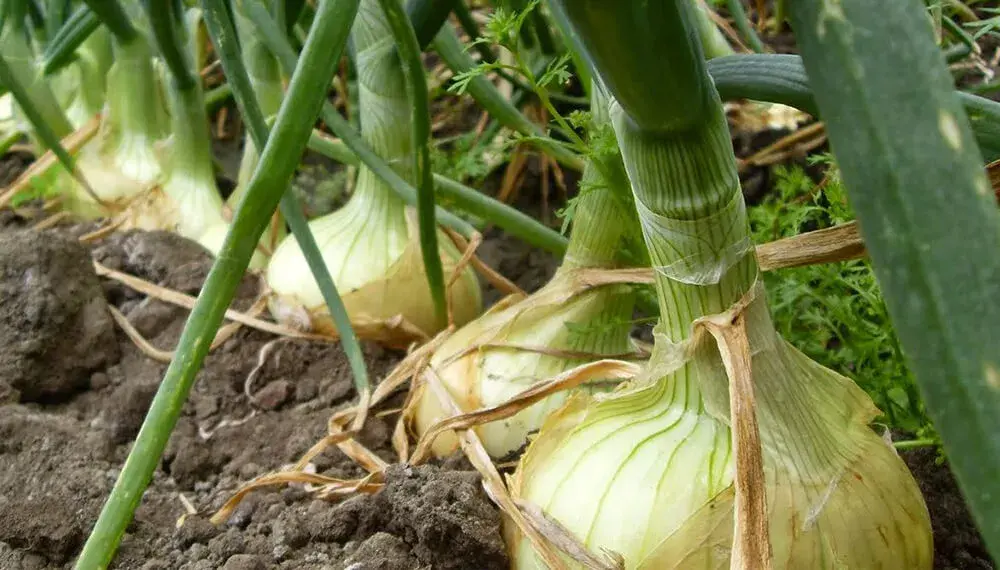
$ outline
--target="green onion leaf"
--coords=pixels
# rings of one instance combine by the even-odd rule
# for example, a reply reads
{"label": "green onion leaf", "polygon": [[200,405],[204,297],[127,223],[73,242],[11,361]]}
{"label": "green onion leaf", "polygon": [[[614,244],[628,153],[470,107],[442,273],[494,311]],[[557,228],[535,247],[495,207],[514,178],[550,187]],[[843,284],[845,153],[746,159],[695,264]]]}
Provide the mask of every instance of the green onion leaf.
{"label": "green onion leaf", "polygon": [[787,6],[819,109],[824,113],[828,133],[894,323],[934,424],[940,433],[952,467],[993,556],[1000,557],[1000,493],[996,488],[1000,469],[1000,305],[1000,218],[969,123],[953,91],[951,78],[933,36],[921,1],[841,0],[835,3],[812,0],[796,0]]}
{"label": "green onion leaf", "polygon": [[417,203],[419,231],[422,256],[439,326],[447,326],[447,303],[442,263],[438,248],[437,231],[434,213],[435,209],[434,188],[431,166],[429,144],[431,136],[429,106],[425,73],[421,58],[421,52],[416,34],[399,0],[379,0],[392,32],[400,58],[411,108],[411,125],[414,150],[414,178],[417,184]]}

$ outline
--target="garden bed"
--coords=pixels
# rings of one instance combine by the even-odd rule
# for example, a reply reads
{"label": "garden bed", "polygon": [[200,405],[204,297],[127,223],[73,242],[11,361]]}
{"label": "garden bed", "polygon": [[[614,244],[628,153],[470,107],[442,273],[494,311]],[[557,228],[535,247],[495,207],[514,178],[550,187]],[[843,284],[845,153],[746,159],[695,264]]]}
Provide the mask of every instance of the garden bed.
{"label": "garden bed", "polygon": [[[144,569],[259,568],[500,569],[508,567],[500,531],[500,513],[482,492],[478,475],[461,456],[423,467],[394,466],[387,472],[385,489],[373,495],[360,494],[337,502],[314,500],[301,484],[252,493],[223,525],[214,526],[207,520],[243,483],[295,461],[324,435],[329,414],[356,399],[349,367],[338,345],[285,338],[243,327],[208,356],[159,467],[122,545],[114,567]],[[167,365],[145,355],[113,322],[104,304],[117,308],[154,347],[165,350],[175,345],[188,312],[183,309],[142,295],[115,281],[96,277],[90,260],[182,293],[197,294],[212,258],[194,243],[167,233],[126,232],[83,246],[74,239],[92,227],[68,226],[40,232],[25,227],[28,221],[7,212],[0,232],[3,302],[0,306],[4,403],[0,410],[0,568],[69,568],[111,488]],[[993,568],[946,465],[938,463],[931,449],[903,453],[925,495],[934,525],[937,570]],[[496,234],[480,250],[485,259],[527,289],[539,286],[555,268],[554,258]],[[358,441],[390,463],[396,461],[390,439],[401,399],[385,403],[369,419]],[[334,448],[312,461],[317,473],[351,479],[365,474],[354,462]],[[366,343],[365,358],[373,377],[381,380],[403,355]],[[245,311],[259,293],[256,277],[246,277],[233,306]],[[262,361],[249,389],[245,383]]]}

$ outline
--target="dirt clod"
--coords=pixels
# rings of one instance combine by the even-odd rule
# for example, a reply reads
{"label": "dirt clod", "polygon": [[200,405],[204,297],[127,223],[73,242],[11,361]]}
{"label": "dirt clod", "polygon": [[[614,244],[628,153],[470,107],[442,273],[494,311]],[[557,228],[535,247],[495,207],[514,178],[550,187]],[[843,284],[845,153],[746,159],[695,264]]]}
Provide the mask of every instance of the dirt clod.
{"label": "dirt clod", "polygon": [[330,513],[325,531],[330,538],[343,540],[353,523],[353,539],[358,540],[379,531],[388,532],[400,538],[409,545],[413,554],[420,562],[441,570],[469,568],[490,569],[507,568],[507,556],[500,535],[500,515],[480,489],[478,473],[446,471],[430,465],[415,467],[394,465],[386,472],[386,486],[381,492],[370,497],[360,497],[344,503]]}
{"label": "dirt clod", "polygon": [[291,382],[285,379],[281,379],[268,384],[254,395],[254,399],[257,405],[266,410],[275,410],[295,395],[295,385]]}
{"label": "dirt clod", "polygon": [[118,361],[119,355],[114,329],[101,288],[86,251],[76,243],[49,233],[29,231],[0,232],[0,348],[0,377],[18,392],[21,401],[64,400],[88,386],[90,373]]}
{"label": "dirt clod", "polygon": [[235,554],[227,560],[222,570],[265,570],[266,566],[261,557],[255,555],[245,554]]}
{"label": "dirt clod", "polygon": [[411,555],[407,544],[401,539],[391,534],[379,532],[366,539],[351,556],[346,559],[343,566],[344,570],[411,570],[422,567],[419,561]]}

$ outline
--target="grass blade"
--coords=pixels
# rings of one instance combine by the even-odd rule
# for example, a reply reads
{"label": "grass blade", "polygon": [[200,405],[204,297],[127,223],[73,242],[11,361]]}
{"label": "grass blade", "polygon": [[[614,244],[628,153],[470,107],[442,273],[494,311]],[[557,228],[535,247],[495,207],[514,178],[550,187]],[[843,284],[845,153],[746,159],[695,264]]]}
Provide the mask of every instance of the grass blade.
{"label": "grass blade", "polygon": [[98,570],[108,566],[155,470],[195,378],[260,238],[277,206],[304,149],[315,118],[324,99],[358,7],[358,0],[321,0],[303,52],[303,65],[291,78],[289,88],[268,143],[262,150],[260,163],[249,185],[247,196],[237,211],[231,228],[182,333],[173,359],[165,374],[132,450],[91,534],[75,566],[77,570]]}
{"label": "grass blade", "polygon": [[392,32],[401,62],[411,108],[411,124],[413,144],[414,178],[417,184],[417,209],[421,252],[438,325],[444,327],[447,323],[447,303],[442,263],[438,247],[434,189],[429,146],[431,135],[429,106],[425,73],[421,58],[421,52],[416,34],[399,0],[379,0]]}
{"label": "grass blade", "polygon": [[[345,307],[328,269],[322,259],[322,255],[294,194],[286,190],[281,199],[279,206],[301,248],[330,312],[341,338],[341,342],[351,368],[359,396],[370,392],[370,383],[362,352]],[[257,148],[264,148],[269,136],[268,127],[251,85],[251,81],[239,49],[235,27],[225,6],[225,0],[202,0],[205,22],[233,94],[252,139]]]}
{"label": "grass blade", "polygon": [[969,124],[954,93],[951,77],[933,38],[922,2],[915,0],[884,2],[880,0],[841,0],[835,4],[818,0],[797,0],[786,5],[819,108],[827,118],[826,127],[896,329],[925,400],[927,411],[940,433],[952,467],[993,557],[1000,556],[1000,493],[996,482],[1000,469],[1000,309],[1000,218]]}

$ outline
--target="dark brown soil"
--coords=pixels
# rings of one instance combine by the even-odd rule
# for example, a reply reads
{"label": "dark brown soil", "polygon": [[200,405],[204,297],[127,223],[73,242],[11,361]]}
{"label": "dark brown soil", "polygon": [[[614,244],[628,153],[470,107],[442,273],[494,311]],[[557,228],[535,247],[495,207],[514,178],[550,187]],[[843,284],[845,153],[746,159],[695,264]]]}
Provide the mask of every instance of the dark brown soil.
{"label": "dark brown soil", "polygon": [[[244,383],[272,336],[245,328],[209,355],[113,567],[131,569],[374,568],[497,569],[507,567],[498,512],[484,495],[474,472],[428,466],[390,469],[383,492],[335,503],[312,500],[303,488],[291,487],[255,493],[219,528],[206,520],[243,482],[294,461],[323,435],[329,414],[356,398],[349,369],[338,345],[283,340],[272,349],[252,388],[253,402],[244,395]],[[57,232],[40,233],[0,227],[0,343],[0,375],[8,384],[0,421],[0,569],[70,568],[116,477],[166,367],[144,356],[111,322],[104,301],[116,306],[153,345],[164,350],[174,347],[188,313],[95,276],[89,259],[187,293],[197,293],[210,265],[210,257],[199,246],[171,234],[136,232],[115,235],[88,251]],[[389,441],[395,417],[371,418],[359,440],[387,460],[395,460]],[[352,461],[334,450],[315,459],[316,472],[348,478],[364,475]],[[372,376],[382,378],[400,356],[369,344],[364,347]],[[257,295],[256,279],[244,278],[235,306],[246,309]],[[202,512],[176,527],[185,510],[182,495]]]}
{"label": "dark brown soil", "polygon": [[904,459],[916,477],[928,507],[933,525],[936,570],[993,570],[995,567],[972,520],[955,480],[949,469],[938,462],[935,451],[931,449],[921,449],[904,454]]}

